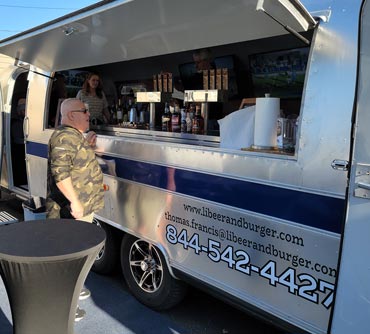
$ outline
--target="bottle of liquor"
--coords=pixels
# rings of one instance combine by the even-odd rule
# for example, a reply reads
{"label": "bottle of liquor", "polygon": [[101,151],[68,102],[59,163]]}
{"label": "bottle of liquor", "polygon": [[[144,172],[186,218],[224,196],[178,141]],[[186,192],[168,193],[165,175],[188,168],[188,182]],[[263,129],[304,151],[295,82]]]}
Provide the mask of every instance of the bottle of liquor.
{"label": "bottle of liquor", "polygon": [[186,112],[186,133],[191,133],[192,131],[192,120],[190,116],[190,112],[188,112],[190,111]]}
{"label": "bottle of liquor", "polygon": [[123,120],[123,112],[121,103],[121,99],[119,97],[118,101],[117,112],[117,120],[118,124],[121,124]]}
{"label": "bottle of liquor", "polygon": [[194,104],[191,104],[188,110],[186,118],[187,128],[187,133],[192,133],[192,121],[194,117],[194,113],[195,109]]}
{"label": "bottle of liquor", "polygon": [[122,111],[123,117],[122,122],[124,123],[128,121],[128,116],[127,101],[124,99],[122,103]]}
{"label": "bottle of liquor", "polygon": [[202,116],[201,115],[201,109],[199,105],[197,105],[195,115],[192,121],[192,133],[195,134],[203,134],[204,132],[204,120]]}
{"label": "bottle of liquor", "polygon": [[180,132],[181,130],[181,118],[180,109],[178,105],[176,104],[174,108],[174,112],[172,113],[171,120],[171,131],[174,132]]}
{"label": "bottle of liquor", "polygon": [[129,112],[133,106],[133,102],[131,96],[128,101],[128,108],[127,106],[128,112]]}
{"label": "bottle of liquor", "polygon": [[170,132],[171,130],[171,115],[168,103],[166,101],[164,112],[162,116],[162,131],[165,131]]}
{"label": "bottle of liquor", "polygon": [[184,108],[182,108],[181,111],[181,119],[180,132],[182,133],[186,133],[187,131],[187,129],[186,112]]}
{"label": "bottle of liquor", "polygon": [[110,111],[110,123],[114,125],[117,124],[116,112],[116,108],[114,102],[111,106]]}
{"label": "bottle of liquor", "polygon": [[190,104],[188,111],[186,114],[186,132],[188,133],[192,133],[193,121],[194,116],[195,112],[195,106],[193,102],[192,104]]}

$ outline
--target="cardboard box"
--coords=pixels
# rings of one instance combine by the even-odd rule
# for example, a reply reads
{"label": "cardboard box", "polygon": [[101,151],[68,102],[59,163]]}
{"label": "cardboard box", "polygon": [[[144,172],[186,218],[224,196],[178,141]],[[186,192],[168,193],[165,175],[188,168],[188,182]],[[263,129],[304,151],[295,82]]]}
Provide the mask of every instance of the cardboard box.
{"label": "cardboard box", "polygon": [[228,90],[228,81],[229,77],[228,74],[228,70],[227,68],[223,68],[222,71],[222,90]]}
{"label": "cardboard box", "polygon": [[213,69],[212,68],[209,72],[209,89],[215,89],[215,70]]}
{"label": "cardboard box", "polygon": [[209,71],[207,70],[203,70],[203,88],[204,90],[208,90],[209,88]]}
{"label": "cardboard box", "polygon": [[168,92],[172,93],[173,91],[173,78],[172,73],[168,73]]}
{"label": "cardboard box", "polygon": [[163,92],[168,92],[168,77],[167,73],[163,73],[165,74],[162,74],[162,80],[163,88]]}
{"label": "cardboard box", "polygon": [[222,90],[222,71],[221,69],[217,69],[216,72],[216,89],[218,90]]}
{"label": "cardboard box", "polygon": [[158,91],[158,84],[157,75],[153,75],[153,91]]}
{"label": "cardboard box", "polygon": [[163,91],[162,80],[162,76],[160,73],[158,76],[158,91]]}

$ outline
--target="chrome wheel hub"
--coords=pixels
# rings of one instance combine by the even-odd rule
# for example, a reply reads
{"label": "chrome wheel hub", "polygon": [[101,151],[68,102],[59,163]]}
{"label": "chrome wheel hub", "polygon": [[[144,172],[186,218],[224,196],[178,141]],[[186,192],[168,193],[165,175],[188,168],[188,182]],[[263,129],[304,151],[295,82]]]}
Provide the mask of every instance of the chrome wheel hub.
{"label": "chrome wheel hub", "polygon": [[140,239],[135,241],[132,245],[130,249],[129,257],[130,269],[133,277],[135,281],[140,288],[146,292],[153,293],[159,290],[162,284],[163,278],[163,271],[162,262],[159,254],[156,248],[152,244]]}

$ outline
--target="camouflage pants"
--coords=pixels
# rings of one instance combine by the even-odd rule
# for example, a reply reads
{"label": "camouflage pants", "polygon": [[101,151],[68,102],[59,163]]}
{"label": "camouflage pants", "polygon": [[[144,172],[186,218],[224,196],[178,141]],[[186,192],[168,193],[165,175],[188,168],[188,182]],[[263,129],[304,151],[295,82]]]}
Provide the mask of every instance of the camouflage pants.
{"label": "camouflage pants", "polygon": [[57,203],[53,201],[48,201],[47,199],[46,203],[47,219],[56,219],[60,218],[60,207]]}

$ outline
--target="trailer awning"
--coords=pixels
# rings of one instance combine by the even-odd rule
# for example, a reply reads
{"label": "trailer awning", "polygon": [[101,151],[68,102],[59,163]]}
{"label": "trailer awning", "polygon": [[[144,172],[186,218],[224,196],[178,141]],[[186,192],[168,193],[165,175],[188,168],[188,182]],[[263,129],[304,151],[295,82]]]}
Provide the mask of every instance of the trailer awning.
{"label": "trailer awning", "polygon": [[[297,31],[303,31],[312,28],[316,23],[298,0],[234,0],[230,1],[220,0],[118,0],[116,1],[102,1],[95,5],[63,17],[7,39],[0,41],[0,52],[24,62],[34,65],[46,71],[55,71],[142,58],[208,47],[282,35],[287,33],[283,26],[271,19],[270,15]],[[262,6],[264,10],[256,10],[258,6]]]}

